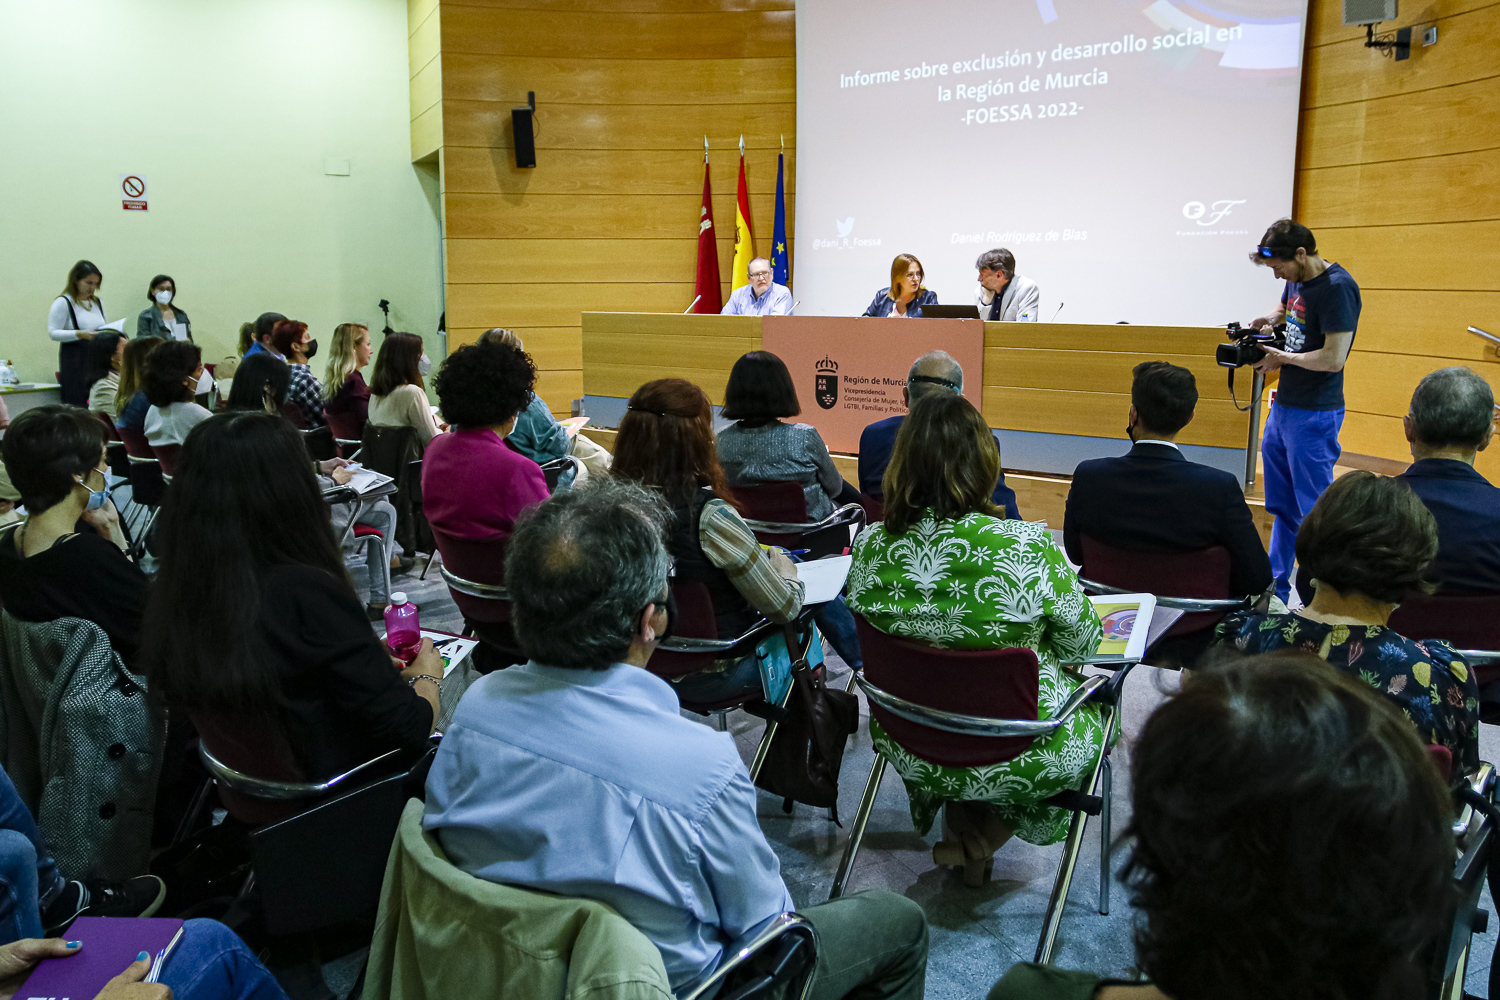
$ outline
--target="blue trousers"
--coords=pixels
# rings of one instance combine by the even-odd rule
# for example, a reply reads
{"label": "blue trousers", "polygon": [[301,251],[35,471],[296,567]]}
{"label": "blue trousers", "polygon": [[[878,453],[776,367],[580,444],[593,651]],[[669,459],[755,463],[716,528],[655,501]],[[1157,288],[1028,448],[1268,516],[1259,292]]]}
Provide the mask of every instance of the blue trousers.
{"label": "blue trousers", "polygon": [[182,937],[162,968],[161,981],[171,989],[174,1000],[288,1000],[279,983],[236,934],[223,924],[213,920],[193,919],[185,923]]}
{"label": "blue trousers", "polygon": [[50,855],[32,815],[6,774],[0,769],[0,944],[30,937],[40,937],[42,933],[39,911],[43,898],[49,901],[66,883]]}
{"label": "blue trousers", "polygon": [[1315,411],[1284,407],[1278,403],[1272,405],[1266,424],[1262,446],[1266,507],[1274,517],[1269,556],[1273,571],[1277,596],[1286,601],[1295,562],[1295,538],[1303,519],[1333,480],[1333,469],[1341,453],[1338,437],[1344,417],[1344,410]]}

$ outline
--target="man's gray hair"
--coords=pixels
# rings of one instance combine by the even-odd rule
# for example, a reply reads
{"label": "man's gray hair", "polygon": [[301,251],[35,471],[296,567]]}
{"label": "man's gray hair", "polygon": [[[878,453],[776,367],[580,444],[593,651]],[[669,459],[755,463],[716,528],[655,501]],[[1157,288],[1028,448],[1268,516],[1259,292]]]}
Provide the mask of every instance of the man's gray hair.
{"label": "man's gray hair", "polygon": [[1423,444],[1433,448],[1453,447],[1478,448],[1495,418],[1493,391],[1484,378],[1465,366],[1452,366],[1431,372],[1422,379],[1412,397],[1410,408],[1416,438]]}
{"label": "man's gray hair", "polygon": [[641,611],[664,594],[671,561],[663,543],[667,506],[658,494],[636,484],[610,477],[595,477],[584,487],[555,494],[519,522],[509,543],[505,566],[506,586],[511,593],[512,623],[520,649],[539,664],[576,669],[605,669],[627,655]]}
{"label": "man's gray hair", "polygon": [[[918,357],[910,368],[907,385],[909,405],[915,404],[918,399],[936,392],[963,392],[963,370],[957,361],[945,351],[935,350]],[[937,382],[918,380],[918,375],[925,379],[939,378],[953,385],[951,387]]]}
{"label": "man's gray hair", "polygon": [[768,269],[774,270],[770,260],[764,257],[753,257],[747,264],[747,275],[749,270],[757,261],[761,261],[765,263]]}
{"label": "man's gray hair", "polygon": [[1016,262],[1014,256],[1007,248],[997,248],[983,252],[976,261],[976,269],[981,270],[989,269],[1001,272],[1009,280],[1014,278]]}

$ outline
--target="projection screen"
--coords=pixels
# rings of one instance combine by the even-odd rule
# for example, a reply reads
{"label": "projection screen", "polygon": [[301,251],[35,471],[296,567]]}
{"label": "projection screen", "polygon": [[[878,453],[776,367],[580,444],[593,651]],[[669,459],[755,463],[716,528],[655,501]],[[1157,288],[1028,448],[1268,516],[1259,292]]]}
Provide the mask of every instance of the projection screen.
{"label": "projection screen", "polygon": [[1081,323],[1215,324],[1262,315],[1274,305],[1281,286],[1247,259],[1268,224],[1291,212],[1306,0],[797,0],[797,145],[793,289],[803,315],[855,315],[888,280],[896,253],[916,254],[940,303],[972,303],[977,287],[974,260],[985,249],[1004,246],[1016,255],[1018,272],[1041,285],[1040,320]]}

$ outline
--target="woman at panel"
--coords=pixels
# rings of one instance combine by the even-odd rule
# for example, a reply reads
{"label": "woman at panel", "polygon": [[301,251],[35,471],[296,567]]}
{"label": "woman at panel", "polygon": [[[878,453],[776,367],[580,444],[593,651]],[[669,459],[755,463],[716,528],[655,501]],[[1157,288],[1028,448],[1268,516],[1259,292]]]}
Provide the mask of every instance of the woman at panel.
{"label": "woman at panel", "polygon": [[165,340],[192,340],[190,321],[187,314],[175,302],[176,291],[174,279],[167,275],[156,275],[149,284],[147,297],[151,305],[139,314],[135,337],[159,337]]}
{"label": "woman at panel", "polygon": [[532,397],[536,374],[530,355],[497,341],[485,340],[458,348],[447,358],[434,380],[443,416],[453,430],[431,441],[422,462],[422,496],[426,516],[435,533],[461,539],[507,540],[521,511],[550,495],[541,468],[509,441],[520,415]]}
{"label": "woman at panel", "polygon": [[317,341],[311,337],[307,324],[293,320],[280,320],[273,327],[271,341],[274,353],[283,356],[290,368],[290,382],[287,398],[296,417],[293,421],[300,429],[317,429],[327,424],[323,413],[323,387],[311,370],[309,362],[317,352]]}
{"label": "woman at panel", "polygon": [[118,385],[116,390],[115,423],[117,428],[144,431],[144,424],[151,405],[143,390],[146,363],[151,352],[163,342],[158,338],[139,338],[126,342],[123,352]]}
{"label": "woman at panel", "polygon": [[[804,589],[793,565],[780,550],[764,550],[738,513],[736,502],[716,454],[711,403],[699,387],[685,379],[669,378],[646,383],[632,395],[616,439],[613,473],[659,490],[671,510],[666,547],[675,559],[675,579],[701,581],[710,592],[717,612],[719,638],[739,636],[762,615],[775,622],[789,622],[800,613]],[[755,656],[717,661],[713,668],[675,682],[680,694],[694,701],[715,701],[752,692],[762,684]]]}
{"label": "woman at panel", "polygon": [[1151,982],[1133,982],[1027,963],[1014,966],[989,993],[989,1000],[1265,1000],[1269,998],[1374,998],[1412,1000],[1428,995],[1421,965],[1445,919],[1452,920],[1452,801],[1407,720],[1370,688],[1305,654],[1278,654],[1205,668],[1150,717],[1132,747],[1132,853],[1123,874],[1141,918],[1136,921],[1134,966]]}
{"label": "woman at panel", "polygon": [[[266,350],[246,357],[238,366],[227,401],[227,410],[259,412],[283,416],[291,379],[290,367]],[[405,571],[414,564],[413,558],[398,556],[399,544],[394,540],[398,512],[386,499],[359,503],[355,522],[379,530],[385,542],[383,558],[392,571]],[[380,620],[389,601],[388,575],[382,563],[366,558],[364,568],[367,595],[366,614],[373,621]],[[353,478],[346,459],[335,458],[312,463],[321,492],[346,484]],[[329,508],[335,538],[343,539],[351,514],[351,506],[342,502]],[[310,461],[304,453],[302,461]]]}
{"label": "woman at panel", "polygon": [[113,331],[97,335],[87,343],[88,367],[87,371],[88,393],[88,411],[106,415],[112,422],[116,409],[121,370],[124,362],[124,352],[129,340],[125,335]]}
{"label": "woman at panel", "polygon": [[0,602],[10,614],[27,621],[49,621],[62,617],[80,617],[100,626],[128,666],[135,662],[148,583],[142,571],[125,555],[126,539],[107,489],[104,429],[98,419],[82,408],[54,404],[26,410],[13,421],[0,444],[5,468],[29,513],[28,520],[0,536]]}
{"label": "woman at panel", "polygon": [[1431,592],[1432,586],[1425,578],[1438,550],[1438,532],[1432,515],[1403,480],[1358,470],[1338,478],[1320,497],[1298,530],[1295,550],[1300,573],[1311,577],[1315,594],[1311,604],[1294,612],[1233,615],[1220,624],[1216,641],[1250,655],[1293,647],[1313,654],[1384,693],[1402,708],[1424,742],[1448,747],[1452,754],[1454,783],[1479,766],[1477,681],[1464,659],[1447,642],[1437,639],[1411,640],[1386,627],[1391,614],[1408,593]]}
{"label": "woman at panel", "polygon": [[890,287],[879,290],[863,315],[867,317],[916,318],[922,316],[922,306],[938,304],[937,295],[922,285],[924,274],[920,261],[912,254],[899,254],[892,263]]}
{"label": "woman at panel", "polygon": [[370,386],[371,396],[368,411],[368,423],[378,427],[413,427],[423,447],[443,430],[433,413],[422,378],[430,369],[430,362],[424,350],[421,337],[411,333],[393,332],[385,337],[376,359],[373,376]]}
{"label": "woman at panel", "polygon": [[90,261],[80,260],[70,269],[65,289],[52,303],[48,317],[49,337],[59,344],[58,370],[62,402],[83,407],[87,401],[87,360],[86,343],[107,322],[102,303],[96,295],[103,279],[100,270]]}
{"label": "woman at panel", "polygon": [[[961,649],[1031,648],[1039,661],[1039,718],[1054,715],[1080,685],[1081,677],[1063,663],[1077,664],[1097,651],[1103,626],[1063,553],[1042,524],[1010,520],[992,500],[1001,460],[991,431],[978,411],[960,395],[944,393],[918,398],[901,427],[883,481],[885,518],[856,537],[847,589],[849,606],[881,632],[938,648]],[[915,829],[924,835],[946,801],[944,840],[933,850],[939,864],[964,864],[966,884],[982,885],[992,853],[1013,835],[1038,846],[1055,843],[1066,834],[1070,813],[1044,803],[1048,797],[1077,786],[1099,749],[1105,732],[1097,708],[1085,705],[1050,737],[1036,740],[1021,756],[993,765],[954,769],[919,759],[892,741],[873,718],[870,735],[904,779]]]}
{"label": "woman at panel", "polygon": [[368,326],[354,323],[344,323],[336,326],[322,389],[322,404],[325,418],[333,429],[336,437],[356,441],[362,439],[371,393],[360,370],[370,363],[373,354]]}
{"label": "woman at panel", "polygon": [[250,411],[220,414],[195,428],[184,444],[158,527],[161,569],[153,585],[142,635],[142,657],[153,694],[191,717],[209,743],[218,735],[269,761],[290,759],[307,780],[323,780],[397,748],[418,753],[426,744],[439,712],[438,688],[444,664],[428,639],[410,666],[393,660],[374,634],[344,570],[321,493],[298,432],[282,417]]}
{"label": "woman at panel", "polygon": [[154,447],[182,444],[193,427],[213,414],[195,401],[195,396],[212,390],[212,381],[201,361],[201,349],[189,341],[166,341],[152,351],[144,372],[143,390],[151,406],[146,416],[143,428],[149,443]]}

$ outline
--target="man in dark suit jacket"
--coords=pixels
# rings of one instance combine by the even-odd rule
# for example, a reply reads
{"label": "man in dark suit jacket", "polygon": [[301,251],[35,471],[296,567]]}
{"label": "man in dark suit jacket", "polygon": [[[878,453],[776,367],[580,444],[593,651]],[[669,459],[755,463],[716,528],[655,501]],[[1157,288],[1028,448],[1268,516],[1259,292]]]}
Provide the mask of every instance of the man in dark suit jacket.
{"label": "man in dark suit jacket", "polygon": [[[858,478],[861,492],[878,500],[883,499],[882,479],[890,460],[897,435],[904,419],[903,414],[878,421],[867,426],[861,436],[858,459]],[[927,353],[916,359],[910,370],[907,385],[903,390],[903,401],[907,407],[923,396],[936,392],[962,393],[963,371],[958,362],[945,352],[939,350]],[[1021,520],[1014,492],[1006,484],[1002,470],[993,495],[993,503],[1004,508],[1009,519]]]}
{"label": "man in dark suit jacket", "polygon": [[1415,391],[1403,426],[1415,461],[1400,478],[1412,487],[1436,520],[1439,534],[1439,551],[1430,573],[1442,593],[1500,593],[1500,491],[1473,467],[1479,451],[1486,449],[1493,435],[1495,414],[1493,392],[1486,381],[1466,366],[1443,368],[1424,377]]}
{"label": "man in dark suit jacket", "polygon": [[1231,473],[1186,460],[1174,440],[1192,419],[1198,395],[1193,374],[1186,369],[1156,360],[1138,365],[1134,370],[1128,431],[1134,446],[1125,456],[1085,461],[1076,468],[1065,508],[1064,544],[1071,561],[1084,564],[1082,538],[1086,534],[1120,548],[1141,551],[1176,552],[1223,546],[1231,556],[1230,595],[1262,594],[1272,582],[1271,565],[1238,481]]}

